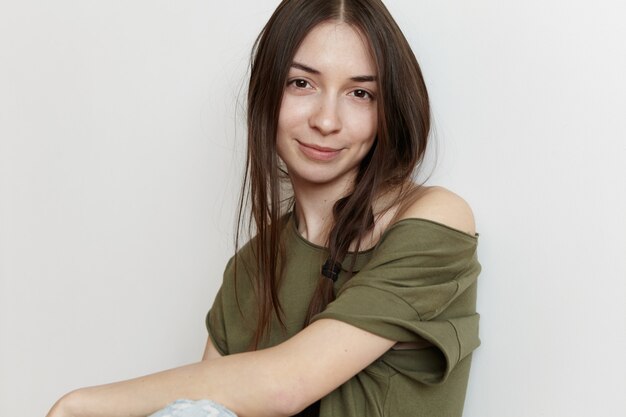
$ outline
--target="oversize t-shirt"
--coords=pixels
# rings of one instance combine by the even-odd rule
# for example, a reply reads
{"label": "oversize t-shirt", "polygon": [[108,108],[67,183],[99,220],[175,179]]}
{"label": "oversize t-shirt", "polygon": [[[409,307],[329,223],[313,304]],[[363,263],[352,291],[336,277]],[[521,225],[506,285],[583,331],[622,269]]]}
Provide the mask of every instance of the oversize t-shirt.
{"label": "oversize t-shirt", "polygon": [[[391,340],[410,343],[411,349],[392,349],[320,401],[320,417],[371,417],[378,416],[401,417],[454,417],[462,414],[472,352],[480,343],[478,336],[478,315],[476,311],[476,280],[481,268],[476,256],[477,237],[429,220],[421,219],[403,219],[389,227],[373,249],[349,255],[342,263],[346,268],[355,260],[354,275],[347,281],[349,274],[343,270],[334,286],[336,297],[314,320],[325,318],[339,320]],[[222,355],[244,352],[250,347],[257,319],[252,248],[249,243],[240,250],[237,259],[237,280],[234,279],[234,257],[229,262],[225,270],[222,285],[207,316],[206,323],[212,343]],[[291,214],[283,232],[286,250],[284,273],[279,294],[287,329],[283,330],[274,316],[269,336],[258,349],[277,345],[302,330],[307,309],[320,276],[321,266],[329,255],[326,249],[307,241],[299,235]]]}

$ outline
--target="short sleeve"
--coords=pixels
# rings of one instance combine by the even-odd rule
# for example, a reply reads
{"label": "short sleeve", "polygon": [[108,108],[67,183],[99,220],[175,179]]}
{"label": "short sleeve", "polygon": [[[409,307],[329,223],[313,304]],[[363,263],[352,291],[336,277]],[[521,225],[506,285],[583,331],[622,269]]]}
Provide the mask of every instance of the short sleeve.
{"label": "short sleeve", "polygon": [[382,237],[369,262],[345,284],[338,290],[336,299],[322,312],[315,316],[314,320],[326,318],[339,320],[386,338],[400,342],[419,343],[430,347],[414,353],[428,359],[431,369],[434,357],[440,357],[439,366],[426,372],[417,365],[420,360],[407,358],[408,352],[385,355],[389,358],[399,357],[399,363],[390,363],[391,367],[424,383],[435,384],[444,382],[454,366],[471,353],[480,343],[478,336],[478,315],[475,310],[475,283],[481,267],[476,258],[477,238],[441,224],[422,219],[405,219],[390,227]]}
{"label": "short sleeve", "polygon": [[[225,279],[216,295],[215,299],[211,308],[207,314],[205,322],[211,342],[219,353],[223,356],[228,354],[227,337],[227,331],[225,323],[224,294],[226,282]],[[227,264],[225,269],[224,276],[227,276],[229,269],[232,264],[233,258],[231,258]]]}

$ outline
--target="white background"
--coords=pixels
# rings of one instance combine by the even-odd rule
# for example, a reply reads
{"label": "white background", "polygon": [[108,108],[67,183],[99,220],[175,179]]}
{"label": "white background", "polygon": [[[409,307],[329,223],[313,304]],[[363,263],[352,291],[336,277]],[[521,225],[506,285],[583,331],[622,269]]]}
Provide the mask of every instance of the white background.
{"label": "white background", "polygon": [[[0,2],[0,417],[43,416],[55,399],[73,388],[127,378],[191,362],[200,358],[206,336],[203,320],[221,280],[223,268],[232,251],[234,208],[240,184],[246,67],[252,42],[278,1],[46,1]],[[431,92],[439,162],[430,183],[447,186],[467,199],[476,212],[483,268],[479,293],[482,345],[475,354],[465,417],[626,416],[626,324],[626,45],[626,13],[622,1],[540,0],[414,1],[389,0],[387,4],[415,49]]]}

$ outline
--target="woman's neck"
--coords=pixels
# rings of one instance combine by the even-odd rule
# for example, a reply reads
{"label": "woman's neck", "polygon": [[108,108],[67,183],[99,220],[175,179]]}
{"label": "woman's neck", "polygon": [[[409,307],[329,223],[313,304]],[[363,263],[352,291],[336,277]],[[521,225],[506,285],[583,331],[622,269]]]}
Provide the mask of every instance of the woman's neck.
{"label": "woman's neck", "polygon": [[311,242],[322,246],[326,245],[329,232],[333,222],[333,208],[336,201],[348,194],[351,187],[350,183],[314,184],[302,184],[297,181],[292,180],[292,184],[296,203],[295,214],[299,233],[306,239]]}
{"label": "woman's neck", "polygon": [[[344,184],[340,187],[336,185],[323,185],[303,186],[292,180],[293,188],[296,202],[295,213],[298,232],[302,237],[315,244],[322,246],[327,246],[328,235],[334,222],[333,207],[337,200],[348,194],[352,184]],[[359,250],[368,249],[375,246],[382,234],[390,224],[397,220],[397,216],[404,210],[405,206],[396,202],[404,200],[406,204],[413,201],[427,189],[427,187],[411,185],[405,191],[394,189],[380,195],[373,201],[374,227],[366,232],[360,239]],[[357,249],[356,242],[352,242],[349,249],[353,251]]]}

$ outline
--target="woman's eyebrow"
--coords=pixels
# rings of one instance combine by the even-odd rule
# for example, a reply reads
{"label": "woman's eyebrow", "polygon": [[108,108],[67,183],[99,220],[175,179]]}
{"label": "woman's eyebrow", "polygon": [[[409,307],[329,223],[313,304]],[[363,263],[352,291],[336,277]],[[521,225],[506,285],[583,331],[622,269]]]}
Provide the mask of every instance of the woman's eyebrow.
{"label": "woman's eyebrow", "polygon": [[377,77],[372,75],[369,75],[365,76],[357,76],[349,78],[353,81],[360,82],[375,82],[377,79]]}
{"label": "woman's eyebrow", "polygon": [[[299,69],[309,73],[318,75],[322,73],[319,70],[315,69],[301,63],[294,61],[291,66],[293,68]],[[350,77],[351,81],[362,82],[375,82],[377,79],[377,77],[373,75],[362,75],[358,76]]]}
{"label": "woman's eyebrow", "polygon": [[320,74],[321,72],[317,70],[305,65],[294,61],[291,66],[293,68],[299,69],[309,73],[316,74]]}

